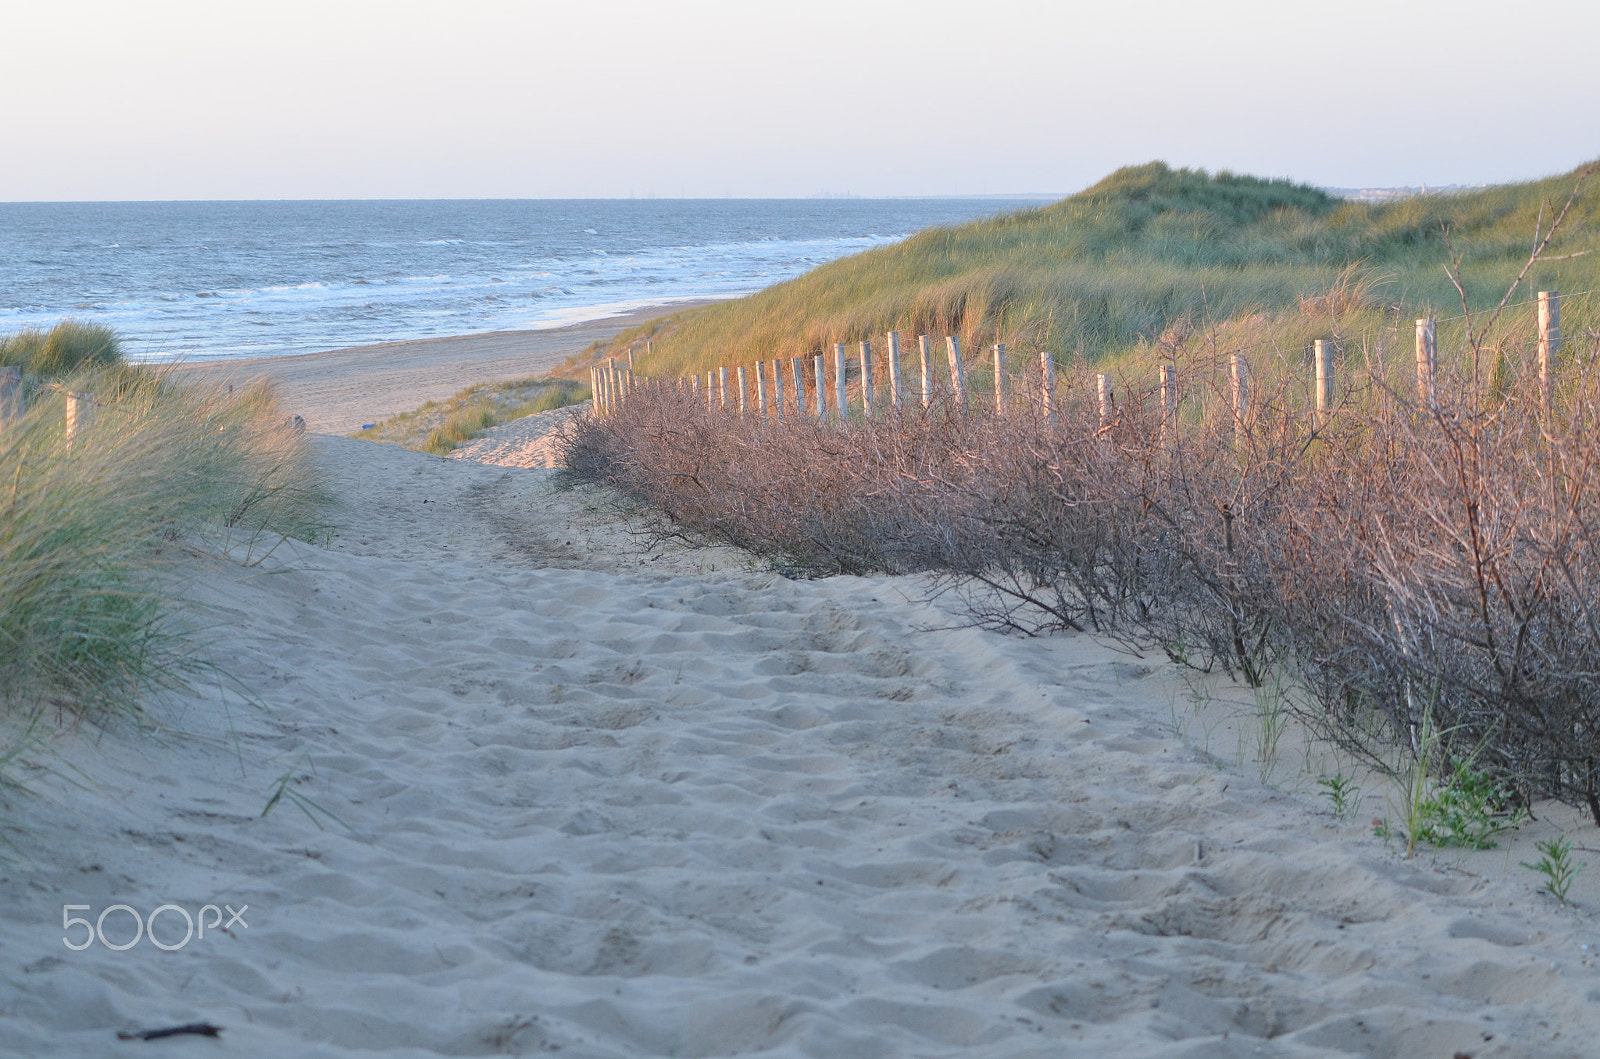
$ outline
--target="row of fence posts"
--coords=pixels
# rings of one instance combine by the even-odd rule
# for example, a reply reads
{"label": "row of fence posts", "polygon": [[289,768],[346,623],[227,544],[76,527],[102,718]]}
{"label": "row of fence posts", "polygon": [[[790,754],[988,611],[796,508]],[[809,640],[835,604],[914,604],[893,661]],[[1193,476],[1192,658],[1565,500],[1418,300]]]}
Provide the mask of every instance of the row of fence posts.
{"label": "row of fence posts", "polygon": [[[93,394],[62,390],[65,400],[65,438],[68,446],[93,426],[97,403]],[[22,415],[24,411],[21,370],[15,367],[0,367],[0,429],[8,426]]]}
{"label": "row of fence posts", "polygon": [[[1540,291],[1537,295],[1537,363],[1540,409],[1545,415],[1550,412],[1554,359],[1560,350],[1560,297],[1557,291]],[[1438,408],[1437,365],[1437,319],[1431,316],[1415,320],[1415,357],[1418,404],[1426,409]],[[1334,343],[1318,338],[1314,343],[1314,409],[1319,416],[1329,414],[1334,408]],[[1248,365],[1242,353],[1230,356],[1231,397],[1236,429],[1242,432],[1248,420],[1250,400]],[[1176,371],[1170,364],[1162,367],[1162,404],[1168,411],[1172,410],[1174,385],[1170,377]]]}
{"label": "row of fence posts", "polygon": [[[1537,295],[1537,369],[1540,410],[1544,415],[1550,412],[1554,372],[1553,362],[1560,349],[1560,297],[1557,291],[1539,291]],[[1415,320],[1416,334],[1415,340],[1418,402],[1428,408],[1437,408],[1437,336],[1436,319],[1430,318]]]}
{"label": "row of fence posts", "polygon": [[[598,414],[614,414],[633,393],[661,385],[661,381],[634,374],[631,349],[626,367],[613,357],[591,367],[591,387]],[[925,409],[933,402],[933,360],[930,336],[918,336],[921,372],[918,392],[910,394],[902,371],[899,332],[889,332],[885,338],[890,407],[899,412],[914,395]],[[812,405],[818,418],[827,419],[831,405],[841,419],[848,413],[846,343],[834,344],[833,402],[829,401],[825,354],[819,353],[810,358]],[[723,367],[705,373],[705,388],[709,408],[748,414],[751,410],[751,380],[745,366]],[[758,414],[782,417],[788,404],[784,366],[779,358],[769,362],[758,360],[754,366],[754,406]],[[870,419],[877,414],[877,387],[874,377],[874,352],[871,341],[859,342],[860,386],[863,414]],[[955,399],[964,407],[969,400],[966,373],[959,337],[947,336],[946,351]],[[791,358],[790,375],[797,415],[806,411],[806,357]],[[1003,414],[1006,406],[1006,345],[998,342],[993,348],[996,385],[996,411]],[[1055,366],[1049,353],[1041,352],[1045,410],[1049,411]],[[672,385],[699,393],[702,379],[698,375],[672,380]]]}
{"label": "row of fence posts", "polygon": [[[633,393],[661,386],[663,381],[635,375],[631,348],[626,368],[611,358],[590,368],[596,413],[613,415]],[[1547,414],[1551,403],[1552,363],[1560,348],[1559,293],[1541,290],[1537,298],[1538,344],[1537,363],[1541,408]],[[899,332],[889,332],[884,339],[891,408],[898,413],[909,396],[916,396],[924,409],[934,401],[930,336],[919,335],[920,385],[915,395],[909,395],[901,371]],[[1437,406],[1437,323],[1432,316],[1414,321],[1418,404],[1431,409]],[[730,369],[722,366],[705,374],[705,390],[709,409],[750,414],[750,389],[745,366],[733,368],[734,392],[730,395]],[[786,412],[785,384],[782,360],[770,361],[772,401],[769,405],[766,361],[755,362],[755,411],[764,418],[770,413],[781,419]],[[1314,411],[1321,417],[1334,409],[1334,342],[1314,340]],[[1244,433],[1250,420],[1251,393],[1248,361],[1242,353],[1230,355],[1229,394],[1236,432]],[[949,335],[945,341],[951,388],[957,405],[968,407],[969,391],[959,337]],[[872,343],[859,342],[860,386],[863,416],[873,418],[877,412]],[[847,344],[834,344],[834,412],[841,421],[847,416]],[[814,415],[823,420],[830,416],[824,353],[812,357],[811,370]],[[1053,421],[1055,366],[1051,353],[1039,352],[1041,412]],[[1003,416],[1007,409],[1006,345],[998,342],[993,347],[995,412]],[[1163,363],[1160,368],[1160,401],[1164,413],[1171,416],[1177,405],[1177,366]],[[1115,419],[1115,393],[1109,375],[1096,375],[1099,419],[1103,428]],[[806,413],[804,358],[794,357],[791,366],[796,414]],[[673,386],[699,393],[699,375],[672,380]]]}

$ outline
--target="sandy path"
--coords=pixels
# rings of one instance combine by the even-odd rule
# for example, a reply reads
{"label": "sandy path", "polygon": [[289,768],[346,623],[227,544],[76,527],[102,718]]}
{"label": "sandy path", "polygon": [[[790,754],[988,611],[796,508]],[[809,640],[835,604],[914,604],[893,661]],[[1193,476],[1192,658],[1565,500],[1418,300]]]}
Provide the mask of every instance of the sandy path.
{"label": "sandy path", "polygon": [[[447,1054],[927,1056],[1584,1056],[1600,1033],[1585,945],[1600,944],[1590,919],[1544,906],[1528,886],[1483,879],[1425,859],[1404,863],[1365,832],[1273,790],[1166,734],[1172,675],[1075,636],[1029,641],[957,629],[907,581],[847,578],[797,583],[757,572],[735,551],[641,550],[603,493],[551,491],[549,473],[332,438],[317,442],[345,504],[328,547],[284,546],[260,565],[196,558],[190,573],[220,665],[255,697],[249,703],[204,686],[163,706],[156,739],[120,730],[62,742],[57,773],[38,775],[0,892],[0,1052],[23,1055],[434,1055]],[[172,951],[63,948],[62,904],[157,906],[249,905],[248,925]],[[113,1032],[202,1019],[227,1027],[221,1039],[118,1043]],[[282,776],[308,813],[286,800],[263,819],[262,808]],[[96,778],[88,791],[67,783],[65,764]],[[121,911],[106,923],[113,942],[132,934]],[[176,942],[183,924],[170,912],[161,937]]]}
{"label": "sandy path", "polygon": [[231,361],[201,362],[183,366],[180,370],[206,380],[271,378],[277,385],[287,411],[304,415],[312,432],[351,434],[365,424],[415,409],[428,400],[442,400],[473,384],[547,374],[572,354],[646,320],[706,302],[687,302],[645,308],[617,317],[554,329],[501,332],[389,343],[321,353]]}

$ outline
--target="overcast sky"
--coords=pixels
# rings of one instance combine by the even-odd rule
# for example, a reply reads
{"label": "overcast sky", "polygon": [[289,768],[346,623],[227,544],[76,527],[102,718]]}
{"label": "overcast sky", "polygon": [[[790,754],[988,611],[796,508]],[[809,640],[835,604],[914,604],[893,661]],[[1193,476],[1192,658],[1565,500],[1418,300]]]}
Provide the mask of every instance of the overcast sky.
{"label": "overcast sky", "polygon": [[1475,1],[1296,3],[1285,0],[1111,0],[1107,2],[776,0],[451,0],[272,0],[14,0],[0,5],[0,200],[279,198],[918,195],[1074,191],[1121,165],[1155,159],[1347,187],[1496,182],[1559,172],[1600,153],[1600,72],[1591,53],[1600,30],[1600,2],[1551,0],[1534,7]]}

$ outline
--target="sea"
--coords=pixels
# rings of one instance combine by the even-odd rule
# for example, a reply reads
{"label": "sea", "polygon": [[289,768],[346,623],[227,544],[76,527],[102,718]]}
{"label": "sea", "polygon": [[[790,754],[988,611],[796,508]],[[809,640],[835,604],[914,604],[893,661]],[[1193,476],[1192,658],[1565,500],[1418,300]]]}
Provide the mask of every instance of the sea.
{"label": "sea", "polygon": [[129,357],[140,360],[244,358],[314,352],[391,341],[506,330],[549,328],[612,317],[641,307],[741,295],[785,280],[831,260],[903,239],[920,230],[1040,205],[1047,199],[848,199],[792,200],[467,200],[0,203],[0,335],[72,318],[106,324],[122,334]]}

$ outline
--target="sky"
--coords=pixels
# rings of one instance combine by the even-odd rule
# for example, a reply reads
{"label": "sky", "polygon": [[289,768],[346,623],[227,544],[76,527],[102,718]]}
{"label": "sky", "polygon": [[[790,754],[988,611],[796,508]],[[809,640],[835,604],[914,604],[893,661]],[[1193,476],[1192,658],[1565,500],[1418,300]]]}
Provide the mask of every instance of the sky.
{"label": "sky", "polygon": [[1498,2],[1139,0],[1088,3],[1032,0],[580,0],[382,0],[19,0],[1,5],[0,201],[169,199],[931,196],[1075,192],[1120,166],[1153,160],[1345,187],[1495,183],[1551,174],[1600,155],[1600,77],[1588,51],[1600,32],[1600,5],[1591,0],[1550,0],[1526,9]]}

